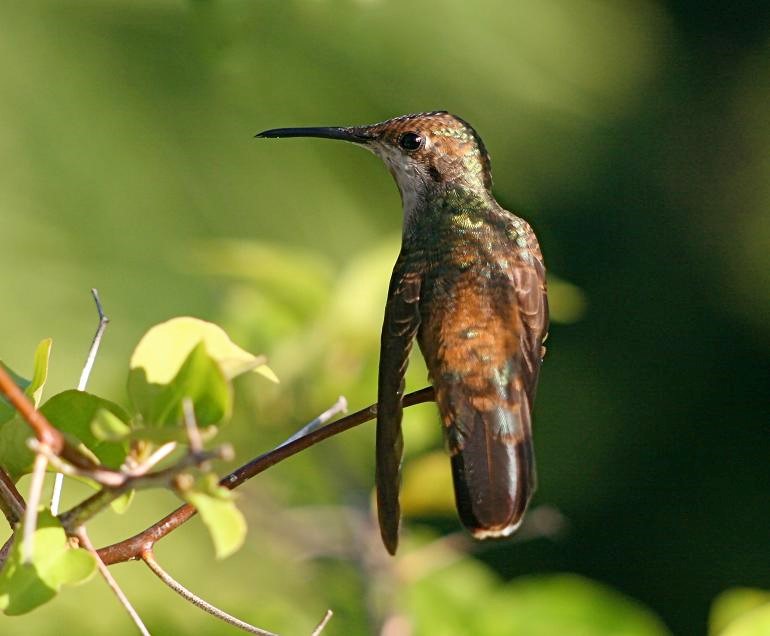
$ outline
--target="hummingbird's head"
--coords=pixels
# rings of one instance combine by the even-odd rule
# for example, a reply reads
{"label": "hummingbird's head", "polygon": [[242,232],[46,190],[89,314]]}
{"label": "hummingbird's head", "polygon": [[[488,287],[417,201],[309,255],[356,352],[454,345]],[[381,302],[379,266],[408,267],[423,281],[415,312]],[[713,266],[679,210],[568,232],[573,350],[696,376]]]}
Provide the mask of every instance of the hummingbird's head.
{"label": "hummingbird's head", "polygon": [[351,127],[274,129],[259,133],[257,137],[319,137],[349,141],[365,147],[383,159],[393,175],[400,189],[405,208],[411,210],[424,200],[429,192],[446,187],[455,187],[489,192],[492,186],[489,156],[481,138],[467,122],[445,111],[400,116],[377,124]]}

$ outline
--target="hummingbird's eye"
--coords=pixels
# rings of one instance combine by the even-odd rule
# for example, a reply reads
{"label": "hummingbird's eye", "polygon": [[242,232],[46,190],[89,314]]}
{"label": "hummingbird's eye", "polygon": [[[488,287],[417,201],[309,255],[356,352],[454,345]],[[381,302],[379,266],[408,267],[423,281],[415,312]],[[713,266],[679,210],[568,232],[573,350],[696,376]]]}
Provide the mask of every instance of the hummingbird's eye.
{"label": "hummingbird's eye", "polygon": [[400,147],[408,151],[412,151],[416,150],[422,146],[424,140],[422,136],[415,132],[405,132],[400,137],[398,141]]}

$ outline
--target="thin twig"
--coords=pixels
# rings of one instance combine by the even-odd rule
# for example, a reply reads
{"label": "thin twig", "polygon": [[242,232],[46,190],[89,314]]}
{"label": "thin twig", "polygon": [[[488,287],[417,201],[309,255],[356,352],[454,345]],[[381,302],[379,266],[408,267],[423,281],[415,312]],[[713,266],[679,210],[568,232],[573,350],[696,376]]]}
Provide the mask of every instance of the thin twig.
{"label": "thin twig", "polygon": [[91,542],[86,532],[85,527],[81,527],[77,530],[76,535],[82,547],[83,547],[94,556],[100,573],[116,596],[121,604],[127,612],[138,629],[143,636],[150,636],[150,634],[140,617],[117,582],[109,571],[109,568],[104,564],[95,548]]}
{"label": "thin twig", "polygon": [[296,432],[276,448],[284,446],[310,433],[329,421],[333,417],[337,414],[347,412],[348,405],[345,396],[340,396],[336,402],[328,409]]}
{"label": "thin twig", "polygon": [[[234,471],[220,481],[221,485],[229,489],[235,489],[256,475],[278,463],[324,440],[375,418],[376,414],[376,405],[372,405],[329,424],[285,445],[275,449],[252,460]],[[99,552],[104,562],[108,565],[141,558],[142,552],[186,522],[197,513],[191,504],[185,504],[140,533],[117,543],[100,549]],[[434,391],[432,387],[427,387],[406,395],[403,401],[404,407],[434,400]]]}
{"label": "thin twig", "polygon": [[5,516],[9,524],[12,528],[21,520],[24,514],[25,504],[23,497],[19,492],[9,474],[0,466],[0,508]]}
{"label": "thin twig", "polygon": [[25,512],[22,545],[22,561],[29,564],[32,560],[34,547],[34,536],[36,528],[38,507],[39,507],[46,469],[48,461],[44,454],[38,452],[35,456],[27,506]]}
{"label": "thin twig", "polygon": [[[226,444],[212,450],[186,454],[175,464],[167,468],[150,473],[134,475],[122,473],[115,473],[121,477],[121,483],[117,485],[108,485],[67,511],[60,514],[59,518],[66,531],[70,531],[82,525],[116,499],[131,489],[143,489],[164,486],[173,486],[174,479],[183,471],[192,466],[199,466],[214,459],[232,459],[232,447]],[[91,478],[96,479],[96,474]]]}
{"label": "thin twig", "polygon": [[107,326],[109,319],[104,313],[96,287],[92,288],[91,293],[94,299],[99,318],[99,323],[91,344],[86,361],[82,370],[77,388],[80,392],[85,390],[99,349],[102,338]]}
{"label": "thin twig", "polygon": [[152,453],[145,460],[131,468],[126,470],[124,474],[130,477],[138,477],[146,474],[154,467],[169,455],[176,449],[177,445],[176,441],[171,441],[162,445]]}
{"label": "thin twig", "polygon": [[193,593],[182,585],[167,573],[157,562],[151,549],[145,549],[141,554],[142,559],[154,574],[164,582],[167,586],[193,605],[209,613],[219,619],[244,631],[261,636],[277,636],[273,633],[259,628],[235,617],[212,605]]}
{"label": "thin twig", "polygon": [[[91,344],[89,350],[86,360],[81,373],[77,388],[80,391],[85,391],[95,360],[101,341],[109,319],[104,313],[99,297],[98,292],[96,288],[92,288],[91,293],[95,302],[99,318],[99,323]],[[55,516],[58,514],[61,498],[64,474],[62,472],[58,472],[55,477],[50,506],[52,514]]]}
{"label": "thin twig", "polygon": [[126,478],[122,473],[99,467],[91,469],[84,469],[76,467],[62,459],[50,450],[47,446],[32,438],[27,441],[28,447],[34,452],[44,456],[58,474],[63,474],[69,476],[87,478],[97,482],[102,485],[109,487],[120,487],[126,482]]}
{"label": "thin twig", "polygon": [[198,428],[195,415],[193,402],[191,398],[185,397],[182,402],[183,412],[183,417],[186,433],[188,440],[189,447],[192,452],[200,452],[203,447],[200,431]]}
{"label": "thin twig", "polygon": [[311,636],[319,636],[330,620],[333,615],[333,611],[329,608],[322,619],[318,624],[311,634]]}

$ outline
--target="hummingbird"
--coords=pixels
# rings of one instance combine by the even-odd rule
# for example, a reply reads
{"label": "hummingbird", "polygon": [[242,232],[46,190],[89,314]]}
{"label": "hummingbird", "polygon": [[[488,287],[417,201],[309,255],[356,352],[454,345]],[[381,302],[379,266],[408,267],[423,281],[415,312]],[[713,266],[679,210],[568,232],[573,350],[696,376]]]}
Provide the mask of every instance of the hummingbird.
{"label": "hummingbird", "polygon": [[347,127],[280,128],[258,133],[262,138],[313,137],[346,141],[368,149],[384,161],[397,183],[403,206],[402,246],[391,276],[381,336],[378,385],[376,441],[376,483],[379,526],[384,545],[390,554],[396,554],[400,521],[399,491],[403,446],[401,426],[405,377],[412,342],[417,339],[433,385],[451,466],[456,504],[460,520],[477,540],[511,535],[520,525],[536,484],[532,434],[532,411],[549,323],[545,267],[537,238],[527,221],[504,209],[493,197],[490,158],[481,137],[466,121],[445,111],[403,115],[377,124]]}

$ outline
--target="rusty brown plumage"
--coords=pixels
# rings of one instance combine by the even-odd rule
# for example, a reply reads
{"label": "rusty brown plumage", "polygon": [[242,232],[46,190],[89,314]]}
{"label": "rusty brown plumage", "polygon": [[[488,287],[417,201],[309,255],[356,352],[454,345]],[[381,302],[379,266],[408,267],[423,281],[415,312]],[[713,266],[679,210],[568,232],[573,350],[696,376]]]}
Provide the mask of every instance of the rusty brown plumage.
{"label": "rusty brown plumage", "polygon": [[398,184],[404,207],[403,246],[392,275],[381,336],[376,443],[376,479],[379,522],[383,540],[389,552],[396,553],[400,515],[398,496],[403,442],[401,428],[404,376],[412,343],[416,337],[426,361],[435,392],[451,462],[457,507],[462,522],[476,538],[507,536],[519,526],[535,486],[534,454],[532,444],[532,412],[548,324],[545,270],[538,242],[529,224],[501,207],[492,196],[490,160],[481,138],[466,121],[443,111],[402,116],[369,127],[278,129],[259,134],[267,137],[308,136],[347,140],[370,149],[385,162]]}

